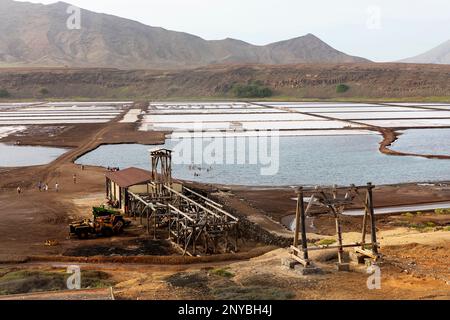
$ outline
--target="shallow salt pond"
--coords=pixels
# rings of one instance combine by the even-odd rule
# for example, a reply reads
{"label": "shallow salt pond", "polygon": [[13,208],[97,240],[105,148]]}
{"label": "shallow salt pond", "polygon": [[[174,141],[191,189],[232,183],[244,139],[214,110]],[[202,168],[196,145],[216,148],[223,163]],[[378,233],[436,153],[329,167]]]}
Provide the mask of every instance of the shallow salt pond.
{"label": "shallow salt pond", "polygon": [[255,114],[272,113],[270,114],[279,113],[285,113],[286,111],[276,109],[262,108],[243,108],[239,109],[233,108],[234,109],[228,108],[230,109],[186,109],[180,110],[176,109],[154,110],[151,111],[151,115],[170,115],[177,114],[175,115],[197,114],[203,115],[206,114],[221,114],[219,115],[228,114]]}
{"label": "shallow salt pond", "polygon": [[316,129],[341,129],[349,127],[361,127],[363,126],[340,121],[330,121],[326,120],[318,121],[268,121],[264,122],[260,121],[236,122],[208,122],[164,123],[143,122],[140,128],[141,131],[160,131],[191,130],[195,131],[210,130],[231,130],[235,129],[250,130],[283,130]]}
{"label": "shallow salt pond", "polygon": [[0,139],[6,137],[11,134],[19,132],[26,130],[27,127],[25,126],[0,126]]}
{"label": "shallow salt pond", "polygon": [[338,114],[341,113],[360,113],[369,112],[373,113],[384,112],[408,112],[427,111],[424,109],[420,109],[401,107],[392,107],[378,106],[376,107],[336,107],[330,108],[322,107],[316,108],[318,107],[300,107],[302,108],[295,107],[291,107],[289,110],[300,112],[319,113],[317,114],[326,113]]}
{"label": "shallow salt pond", "polygon": [[418,154],[429,155],[450,155],[450,129],[420,129],[416,130],[408,130],[401,132],[403,133],[396,142],[392,145],[391,149],[401,152]]}
{"label": "shallow salt pond", "polygon": [[423,106],[427,107],[442,106],[450,106],[450,104],[446,103],[390,103],[391,105],[406,106]]}
{"label": "shallow salt pond", "polygon": [[[260,146],[259,141],[252,143],[247,139],[245,152],[239,155],[245,154],[245,164],[237,164],[237,151],[227,147],[227,139],[223,140],[224,151],[223,155],[206,151],[202,155],[202,147],[199,151],[191,150],[191,155],[185,163],[180,163],[176,152],[174,156],[173,176],[177,178],[208,183],[239,185],[270,186],[315,185],[332,185],[365,184],[369,182],[377,184],[390,184],[412,182],[442,181],[450,179],[450,160],[434,160],[417,157],[398,157],[381,154],[378,150],[381,137],[376,135],[363,135],[359,136],[331,136],[279,137],[279,153],[275,153],[265,152],[264,147],[258,147],[258,152],[269,155],[265,158],[257,155],[257,164],[249,164],[250,144]],[[133,166],[150,170],[149,151],[156,146],[128,145],[105,145],[87,154],[78,160],[79,164],[125,168]],[[214,156],[224,163],[226,159],[232,159],[234,164],[211,164],[207,156]],[[171,149],[177,146],[178,140],[168,140],[163,147]],[[185,140],[186,145],[198,143],[202,143],[200,139]],[[195,160],[202,159],[205,155],[204,161],[196,161],[196,169],[189,165]],[[209,141],[203,141],[203,150],[208,150]],[[262,175],[264,170],[273,175]]]}
{"label": "shallow salt pond", "polygon": [[425,127],[423,128],[432,127],[450,127],[450,119],[401,119],[397,120],[363,120],[359,122],[369,125],[383,127],[398,128],[410,128]]}
{"label": "shallow salt pond", "polygon": [[234,104],[224,103],[226,104],[214,103],[192,104],[183,104],[178,103],[174,104],[151,104],[149,109],[164,110],[211,110],[218,109],[225,110],[234,109],[261,108],[258,106],[247,104],[240,104],[238,103]]}
{"label": "shallow salt pond", "polygon": [[47,164],[53,161],[63,154],[68,151],[68,149],[58,148],[54,148],[34,146],[18,146],[12,145],[0,144],[0,167],[22,167],[29,166],[42,165]]}
{"label": "shallow salt pond", "polygon": [[124,112],[122,103],[89,103],[76,103],[69,102],[65,103],[32,104],[21,107],[4,109],[0,113],[0,125],[40,125],[63,124],[103,123],[113,120]]}
{"label": "shallow salt pond", "polygon": [[366,113],[362,112],[354,113],[323,113],[320,115],[346,120],[351,120],[384,119],[416,119],[437,118],[435,119],[444,118],[450,118],[450,111],[435,111],[415,110],[417,111],[397,112],[374,112]]}
{"label": "shallow salt pond", "polygon": [[380,106],[377,104],[373,104],[351,103],[332,103],[334,102],[318,103],[299,102],[285,103],[282,102],[278,103],[274,103],[270,102],[272,103],[261,103],[261,105],[280,107],[298,108],[307,107],[337,107],[335,108],[344,107],[367,107]]}
{"label": "shallow salt pond", "polygon": [[155,123],[163,123],[192,122],[217,122],[236,121],[240,122],[259,121],[290,121],[294,120],[307,121],[314,121],[323,120],[323,119],[307,115],[292,113],[264,113],[262,114],[225,114],[215,115],[208,114],[194,115],[190,114],[184,115],[150,115],[145,117],[145,119]]}

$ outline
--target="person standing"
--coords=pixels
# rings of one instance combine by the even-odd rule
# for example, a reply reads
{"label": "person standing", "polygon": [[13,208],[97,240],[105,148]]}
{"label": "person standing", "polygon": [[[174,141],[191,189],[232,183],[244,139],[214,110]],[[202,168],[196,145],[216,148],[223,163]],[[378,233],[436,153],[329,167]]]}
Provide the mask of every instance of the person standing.
{"label": "person standing", "polygon": [[20,185],[19,187],[18,185],[17,190],[18,195],[20,195],[22,191]]}
{"label": "person standing", "polygon": [[55,184],[55,192],[59,192],[59,185],[57,181]]}
{"label": "person standing", "polygon": [[76,184],[77,182],[77,175],[75,174],[73,174],[73,183]]}

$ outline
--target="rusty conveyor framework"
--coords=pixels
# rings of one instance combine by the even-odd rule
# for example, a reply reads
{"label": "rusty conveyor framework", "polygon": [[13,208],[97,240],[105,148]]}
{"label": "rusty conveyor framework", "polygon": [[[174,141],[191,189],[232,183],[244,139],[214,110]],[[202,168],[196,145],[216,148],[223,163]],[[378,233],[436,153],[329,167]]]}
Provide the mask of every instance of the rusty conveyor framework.
{"label": "rusty conveyor framework", "polygon": [[153,233],[155,240],[158,236],[158,230],[166,230],[170,240],[182,251],[183,255],[195,255],[234,252],[238,250],[239,231],[238,227],[239,219],[224,210],[222,205],[184,186],[178,191],[174,189],[172,177],[172,151],[165,149],[160,149],[151,152],[152,182],[148,184],[146,194],[138,194],[128,192],[129,215],[139,218],[142,226],[146,219],[147,233]]}
{"label": "rusty conveyor framework", "polygon": [[[301,187],[297,189],[297,204],[295,224],[295,231],[294,242],[290,249],[292,258],[306,267],[312,266],[309,257],[309,252],[315,250],[334,249],[338,249],[338,266],[344,265],[344,248],[355,248],[355,253],[359,260],[366,258],[376,261],[380,258],[378,250],[379,246],[377,241],[376,228],[373,199],[373,190],[375,186],[368,182],[367,186],[359,186],[351,185],[349,188],[339,189],[335,186],[331,188],[325,188],[317,187],[311,190],[306,190]],[[306,218],[311,212],[314,206],[325,209],[327,215],[331,213],[335,220],[336,226],[337,245],[331,246],[323,246],[309,247],[307,241]],[[357,202],[361,202],[364,208],[364,213],[362,225],[361,242],[356,243],[344,244],[343,242],[340,217],[343,213],[346,207]],[[311,196],[306,207],[304,198],[305,192],[308,192]],[[370,226],[370,242],[366,239]]]}

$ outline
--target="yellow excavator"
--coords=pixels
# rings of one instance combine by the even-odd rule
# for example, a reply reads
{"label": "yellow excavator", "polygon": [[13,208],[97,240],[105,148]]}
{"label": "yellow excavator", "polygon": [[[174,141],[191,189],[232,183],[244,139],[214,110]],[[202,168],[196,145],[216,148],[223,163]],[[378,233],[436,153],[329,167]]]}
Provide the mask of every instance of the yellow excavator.
{"label": "yellow excavator", "polygon": [[75,236],[79,239],[87,239],[91,236],[98,236],[109,237],[121,234],[127,226],[131,225],[131,221],[125,219],[119,212],[107,209],[103,206],[100,207],[93,207],[92,214],[93,212],[93,220],[87,219],[71,223],[69,226],[70,232],[70,237]]}

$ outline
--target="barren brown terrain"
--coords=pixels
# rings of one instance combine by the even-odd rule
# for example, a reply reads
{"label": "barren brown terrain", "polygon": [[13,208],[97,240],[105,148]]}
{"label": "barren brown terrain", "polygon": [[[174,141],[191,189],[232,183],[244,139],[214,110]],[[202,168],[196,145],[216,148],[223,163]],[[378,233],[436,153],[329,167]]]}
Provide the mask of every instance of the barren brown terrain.
{"label": "barren brown terrain", "polygon": [[[173,299],[192,300],[215,299],[278,299],[321,300],[325,299],[342,300],[350,299],[355,300],[373,299],[378,300],[413,300],[417,299],[434,300],[450,300],[450,290],[448,286],[448,254],[450,247],[446,241],[434,240],[436,244],[412,244],[396,246],[387,246],[383,248],[384,259],[381,268],[381,290],[368,290],[366,269],[362,267],[353,267],[351,272],[336,272],[332,264],[336,255],[331,252],[324,252],[314,255],[314,259],[323,271],[320,275],[301,276],[280,266],[280,259],[286,256],[286,249],[278,249],[247,261],[169,266],[142,264],[79,264],[83,270],[99,270],[110,275],[115,283],[112,289],[114,299],[149,300],[164,300]],[[29,269],[45,271],[59,270],[67,265],[41,262],[17,266],[4,266],[18,270]],[[37,293],[30,295],[21,295],[14,298],[29,299],[73,299],[74,292],[63,292],[57,293]],[[97,290],[78,293],[74,299],[110,299],[109,290]]]}
{"label": "barren brown terrain", "polygon": [[[164,99],[198,99],[233,98],[232,89],[233,85],[258,81],[274,90],[274,98],[287,99],[297,99],[301,98],[322,99],[370,100],[385,99],[434,100],[448,98],[450,94],[449,81],[450,65],[397,64],[393,63],[379,64],[369,63],[345,64],[304,64],[267,66],[263,65],[222,65],[174,71],[148,70],[140,70],[51,68],[0,68],[0,88],[8,90],[12,99],[58,99],[83,97],[83,99],[137,99],[141,98],[149,100]],[[336,93],[336,85],[346,83],[351,89],[345,93]],[[49,93],[43,96],[39,91],[44,87]]]}

